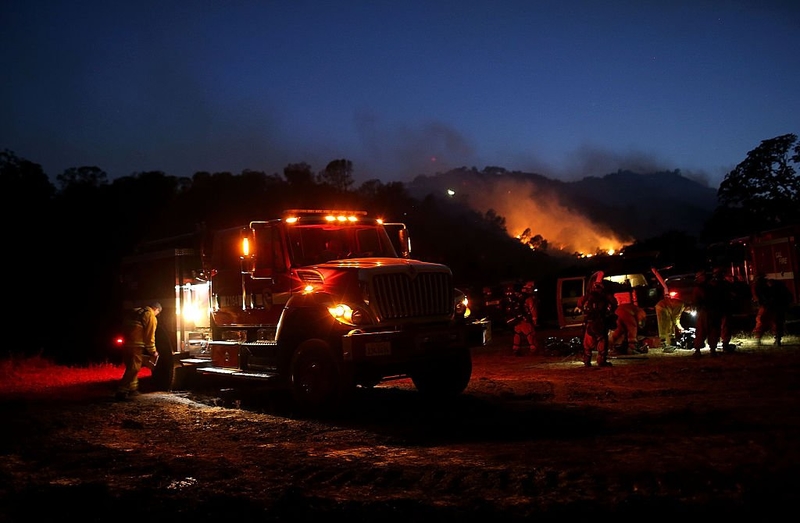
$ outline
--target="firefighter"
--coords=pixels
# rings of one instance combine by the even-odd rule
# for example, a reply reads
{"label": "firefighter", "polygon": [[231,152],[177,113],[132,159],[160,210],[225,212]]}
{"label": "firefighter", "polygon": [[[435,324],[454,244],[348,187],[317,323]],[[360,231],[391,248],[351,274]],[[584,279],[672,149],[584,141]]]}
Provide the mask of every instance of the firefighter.
{"label": "firefighter", "polygon": [[655,306],[655,310],[657,318],[659,336],[664,352],[674,352],[677,346],[676,339],[676,333],[682,333],[684,329],[681,323],[681,316],[687,306],[684,301],[666,294]]}
{"label": "firefighter", "polygon": [[119,383],[115,398],[119,401],[139,395],[138,384],[138,376],[146,354],[154,366],[157,361],[158,357],[155,341],[155,335],[158,321],[157,317],[163,308],[159,302],[152,302],[147,305],[130,311],[125,321],[125,344],[123,348],[124,353],[123,358],[125,366],[125,371]]}
{"label": "firefighter", "polygon": [[609,367],[613,365],[608,360],[609,330],[616,325],[616,317],[614,313],[618,305],[617,299],[606,291],[602,280],[596,280],[592,285],[590,291],[579,299],[577,305],[584,315],[583,358],[584,367],[592,367],[591,359],[593,350],[597,351],[597,365],[601,367]]}
{"label": "firefighter", "polygon": [[695,278],[695,288],[693,294],[693,300],[697,309],[697,317],[696,336],[694,342],[694,356],[701,356],[701,350],[707,342],[709,347],[711,356],[717,356],[717,343],[722,340],[722,348],[726,353],[732,350],[731,345],[730,318],[734,301],[732,285],[724,276],[723,271],[719,268],[715,268],[710,279],[704,271],[698,272]]}
{"label": "firefighter", "polygon": [[512,351],[515,356],[522,356],[521,349],[523,341],[527,344],[530,355],[536,354],[538,350],[536,338],[536,327],[538,323],[538,298],[536,294],[535,282],[529,280],[523,286],[518,294],[514,296],[516,302],[512,307],[513,315],[512,320],[514,329]]}
{"label": "firefighter", "polygon": [[770,331],[774,332],[774,344],[781,347],[785,326],[787,310],[792,300],[792,294],[783,282],[772,279],[767,279],[760,275],[761,281],[757,280],[755,288],[757,292],[755,297],[758,302],[758,309],[755,326],[753,332],[757,344],[761,345],[763,333]]}
{"label": "firefighter", "polygon": [[631,302],[618,305],[615,310],[616,318],[616,327],[609,337],[609,347],[615,347],[619,343],[621,347],[620,352],[625,355],[630,351],[642,353],[648,352],[648,348],[638,343],[638,330],[644,327],[646,319],[646,311]]}

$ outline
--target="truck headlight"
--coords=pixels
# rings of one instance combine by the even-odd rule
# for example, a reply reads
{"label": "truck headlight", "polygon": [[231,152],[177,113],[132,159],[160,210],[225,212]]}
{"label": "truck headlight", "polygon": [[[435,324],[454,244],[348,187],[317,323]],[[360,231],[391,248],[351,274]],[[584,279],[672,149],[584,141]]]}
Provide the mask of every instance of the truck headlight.
{"label": "truck headlight", "polygon": [[346,304],[340,303],[327,308],[332,317],[339,322],[352,326],[357,326],[367,324],[369,320],[367,316],[361,310],[352,308]]}
{"label": "truck headlight", "polygon": [[467,317],[470,315],[470,310],[468,304],[468,297],[460,291],[456,292],[454,308],[456,316],[460,316]]}

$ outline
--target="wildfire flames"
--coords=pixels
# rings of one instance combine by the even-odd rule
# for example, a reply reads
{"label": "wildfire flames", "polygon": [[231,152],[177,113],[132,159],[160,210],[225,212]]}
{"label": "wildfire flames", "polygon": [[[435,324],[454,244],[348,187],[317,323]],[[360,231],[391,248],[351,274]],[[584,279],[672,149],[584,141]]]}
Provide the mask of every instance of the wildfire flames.
{"label": "wildfire flames", "polygon": [[491,209],[506,219],[506,228],[509,234],[535,249],[542,247],[545,241],[548,250],[557,250],[567,254],[587,254],[619,252],[623,247],[632,243],[633,239],[620,237],[612,231],[606,230],[578,212],[561,204],[554,193],[546,193],[536,188],[533,184],[515,181],[502,181],[492,184],[468,185],[468,190],[456,190],[456,196],[463,199],[473,209],[484,214]]}

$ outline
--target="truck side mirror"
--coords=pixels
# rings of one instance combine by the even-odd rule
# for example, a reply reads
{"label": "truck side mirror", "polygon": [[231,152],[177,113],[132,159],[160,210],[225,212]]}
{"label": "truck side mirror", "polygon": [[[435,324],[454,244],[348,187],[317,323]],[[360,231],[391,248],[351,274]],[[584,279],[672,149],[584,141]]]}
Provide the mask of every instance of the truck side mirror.
{"label": "truck side mirror", "polygon": [[409,258],[411,254],[410,237],[406,228],[402,228],[398,230],[398,235],[401,249],[400,256],[404,258]]}
{"label": "truck side mirror", "polygon": [[383,223],[384,228],[386,231],[393,246],[400,257],[409,258],[411,253],[410,237],[406,225],[403,223]]}

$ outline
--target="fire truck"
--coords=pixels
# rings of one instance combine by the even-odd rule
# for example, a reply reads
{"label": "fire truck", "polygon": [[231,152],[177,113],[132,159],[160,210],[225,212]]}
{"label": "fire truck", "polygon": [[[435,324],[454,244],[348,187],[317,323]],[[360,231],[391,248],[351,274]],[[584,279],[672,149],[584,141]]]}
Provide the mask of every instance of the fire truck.
{"label": "fire truck", "polygon": [[213,376],[263,381],[290,392],[296,404],[304,409],[325,409],[340,403],[358,387],[373,387],[388,379],[409,378],[420,393],[433,398],[453,397],[465,391],[472,373],[471,349],[491,341],[491,322],[470,317],[466,295],[454,287],[452,270],[445,265],[412,259],[408,231],[405,225],[368,217],[366,211],[288,210],[279,218],[211,232],[202,231],[148,243],[121,262],[120,279],[124,310],[158,299],[163,306],[155,336],[159,359],[151,377],[156,388],[164,390],[183,388],[191,381]]}
{"label": "fire truck", "polygon": [[726,267],[735,281],[752,285],[760,273],[767,278],[779,281],[788,288],[792,296],[792,307],[797,308],[800,298],[800,265],[797,240],[800,235],[800,224],[758,232],[751,235],[735,238],[723,243],[713,244],[709,249],[709,257],[713,265]]}

